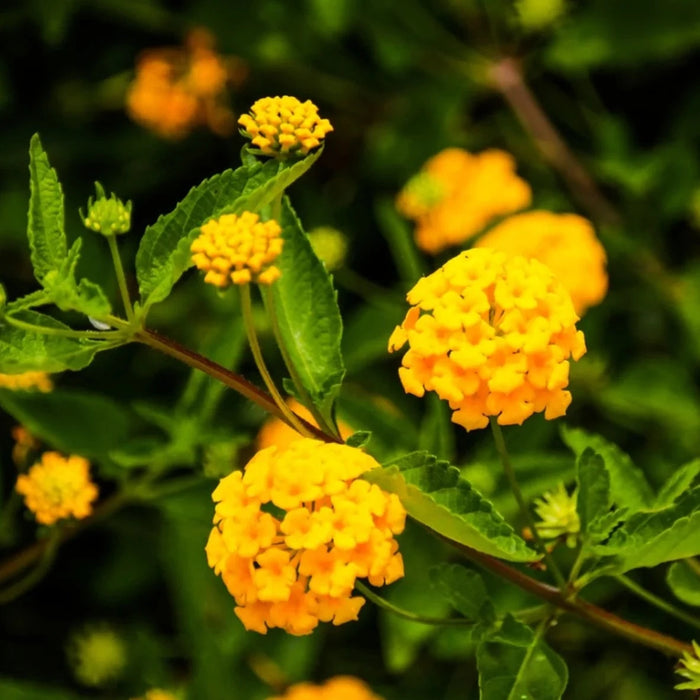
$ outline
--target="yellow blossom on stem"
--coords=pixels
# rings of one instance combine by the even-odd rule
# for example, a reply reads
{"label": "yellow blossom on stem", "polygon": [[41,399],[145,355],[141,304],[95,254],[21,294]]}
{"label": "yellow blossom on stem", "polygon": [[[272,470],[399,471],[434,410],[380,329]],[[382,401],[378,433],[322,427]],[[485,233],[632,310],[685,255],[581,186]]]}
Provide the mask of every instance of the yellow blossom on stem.
{"label": "yellow blossom on stem", "polygon": [[674,687],[679,690],[689,690],[700,691],[700,645],[694,639],[692,643],[694,654],[685,651],[676,669],[677,674],[687,679],[685,682],[678,684]]}
{"label": "yellow blossom on stem", "polygon": [[430,390],[448,402],[453,412],[452,421],[470,430],[485,427],[492,415],[503,425],[520,424],[533,413],[544,412],[545,418],[552,419],[563,415],[571,400],[568,386],[569,358],[578,360],[586,351],[583,334],[574,327],[578,319],[569,295],[550,270],[539,262],[483,248],[464,251],[435,272],[421,279],[406,296],[411,306],[402,324],[395,329],[389,340],[389,350],[394,351],[409,343],[398,372],[405,391],[420,397]]}
{"label": "yellow blossom on stem", "polygon": [[272,264],[282,251],[283,241],[279,224],[274,219],[262,222],[257,214],[246,211],[239,215],[226,213],[217,219],[210,220],[201,227],[199,236],[191,244],[192,260],[197,268],[205,272],[205,282],[221,288],[226,288],[232,284],[246,284],[253,281],[262,284],[270,284],[280,277],[281,272]]}
{"label": "yellow blossom on stem", "polygon": [[52,380],[46,372],[36,371],[29,371],[17,374],[6,374],[0,373],[0,388],[4,388],[16,391],[29,391],[33,390],[40,391],[45,393],[50,392],[53,388]]}
{"label": "yellow blossom on stem", "polygon": [[518,255],[539,260],[550,268],[570,294],[577,314],[582,315],[588,307],[598,304],[606,295],[608,284],[605,250],[598,239],[590,222],[581,216],[570,214],[558,214],[545,211],[530,211],[509,217],[491,229],[475,243],[475,247],[486,247],[503,251],[511,255]]}
{"label": "yellow blossom on stem", "polygon": [[394,536],[403,530],[406,513],[396,495],[386,493],[374,485],[357,478],[379,465],[374,459],[359,449],[340,444],[301,438],[282,449],[272,446],[259,451],[250,461],[243,472],[234,472],[220,481],[213,494],[216,503],[213,527],[206,548],[208,563],[222,579],[236,602],[235,612],[246,628],[265,634],[268,628],[279,627],[294,635],[308,634],[322,621],[338,625],[357,618],[365,599],[352,595],[356,578],[367,578],[372,585],[388,584],[403,576],[403,562]]}
{"label": "yellow blossom on stem", "polygon": [[562,483],[556,490],[547,492],[534,501],[535,511],[540,520],[536,524],[539,535],[544,539],[555,539],[564,538],[567,547],[573,548],[576,544],[580,530],[580,521],[577,509],[577,493],[568,494]]}
{"label": "yellow blossom on stem", "polygon": [[461,244],[478,233],[496,217],[512,213],[529,205],[531,201],[530,186],[515,173],[515,162],[508,153],[493,148],[474,155],[460,148],[447,148],[428,160],[417,175],[412,178],[397,196],[396,205],[399,212],[416,222],[415,239],[419,248],[431,254],[436,254],[448,247]]}
{"label": "yellow blossom on stem", "polygon": [[76,455],[65,457],[56,452],[47,452],[42,455],[42,459],[29,469],[28,473],[19,476],[15,487],[17,492],[24,497],[27,508],[34,513],[36,519],[39,523],[50,525],[61,519],[71,517],[82,519],[90,515],[92,511],[92,502],[98,498],[98,487],[91,481],[89,471],[89,461]]}
{"label": "yellow blossom on stem", "polygon": [[244,128],[243,135],[251,139],[251,144],[260,150],[261,154],[282,158],[297,155],[305,156],[313,149],[319,146],[326,136],[333,128],[328,119],[319,118],[317,106],[309,100],[302,102],[291,96],[262,97],[251,106],[251,113],[242,115],[237,122]]}
{"label": "yellow blossom on stem", "polygon": [[272,697],[267,700],[384,700],[379,696],[374,694],[364,682],[351,676],[336,676],[321,684],[303,683],[294,684],[282,695]]}

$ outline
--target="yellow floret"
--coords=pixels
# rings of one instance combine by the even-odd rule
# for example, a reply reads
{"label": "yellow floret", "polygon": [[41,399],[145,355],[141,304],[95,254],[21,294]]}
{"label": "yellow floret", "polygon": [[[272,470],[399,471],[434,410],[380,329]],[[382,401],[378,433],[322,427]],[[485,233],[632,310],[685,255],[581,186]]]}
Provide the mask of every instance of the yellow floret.
{"label": "yellow floret", "polygon": [[206,273],[204,281],[220,288],[226,288],[232,284],[240,285],[255,282],[262,284],[270,284],[280,277],[280,270],[272,264],[282,251],[283,241],[279,224],[273,219],[261,223],[257,214],[246,211],[240,215],[226,214],[216,219],[212,219],[201,227],[199,237],[195,239],[191,245],[192,260],[196,267]]}
{"label": "yellow floret", "polygon": [[586,352],[583,334],[574,327],[578,319],[569,295],[550,270],[541,263],[481,247],[461,253],[435,272],[421,279],[406,296],[411,306],[404,321],[389,338],[389,351],[399,350],[406,342],[409,347],[403,358],[399,376],[405,391],[419,397],[431,390],[448,402],[453,412],[452,421],[470,430],[485,427],[491,415],[501,424],[520,424],[535,412],[544,412],[546,419],[563,416],[571,400],[568,385],[569,358],[577,360]]}
{"label": "yellow floret", "polygon": [[336,676],[319,685],[308,683],[300,683],[293,685],[282,695],[269,698],[268,700],[383,700],[380,696],[375,695],[364,682],[356,678],[348,676]]}
{"label": "yellow floret", "polygon": [[0,373],[0,388],[6,388],[15,391],[26,391],[35,390],[43,392],[50,392],[53,388],[53,384],[47,372],[32,371],[16,374],[4,374]]}

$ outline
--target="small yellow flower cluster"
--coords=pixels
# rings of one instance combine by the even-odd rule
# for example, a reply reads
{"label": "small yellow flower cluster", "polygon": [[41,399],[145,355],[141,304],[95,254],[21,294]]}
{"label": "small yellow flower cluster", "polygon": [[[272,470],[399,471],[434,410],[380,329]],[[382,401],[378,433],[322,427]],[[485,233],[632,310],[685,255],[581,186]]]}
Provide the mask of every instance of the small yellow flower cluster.
{"label": "small yellow flower cluster", "polygon": [[244,135],[250,138],[252,145],[257,147],[265,156],[286,157],[290,155],[306,155],[311,150],[319,146],[325,137],[333,128],[328,119],[321,119],[318,114],[318,108],[309,99],[302,103],[297,98],[289,96],[260,98],[251,107],[251,114],[242,115],[237,122],[244,128]]}
{"label": "small yellow flower cluster", "polygon": [[98,498],[98,490],[95,484],[91,481],[89,473],[89,462],[84,458],[77,456],[64,457],[56,452],[47,452],[42,455],[41,460],[29,469],[28,473],[19,476],[16,485],[16,491],[23,496],[28,509],[33,512],[37,521],[46,525],[50,525],[63,518],[72,517],[82,519],[90,515],[92,511],[92,502]]}
{"label": "small yellow flower cluster", "polygon": [[67,645],[67,653],[69,662],[76,678],[83,686],[99,687],[119,677],[125,668],[127,661],[127,651],[123,639],[109,626],[101,624],[89,626],[73,634]]}
{"label": "small yellow flower cluster", "polygon": [[356,619],[365,599],[352,595],[356,579],[366,577],[373,586],[388,584],[403,576],[403,563],[394,535],[403,531],[406,513],[398,498],[359,478],[365,472],[378,466],[374,459],[357,448],[304,438],[294,442],[284,451],[272,446],[257,453],[246,466],[244,473],[234,472],[220,481],[213,494],[216,504],[214,523],[206,548],[208,563],[222,578],[237,604],[235,612],[247,629],[263,633],[269,628],[279,627],[294,635],[308,634],[322,621],[338,625]]}
{"label": "small yellow flower cluster", "polygon": [[189,34],[184,48],[158,48],[144,53],[137,63],[136,78],[128,90],[126,106],[131,118],[163,137],[174,139],[184,138],[195,126],[202,124],[221,136],[231,135],[235,128],[235,117],[226,104],[226,84],[239,85],[246,78],[247,70],[240,60],[232,58],[223,58],[214,51],[213,37],[205,29],[196,29]]}
{"label": "small yellow flower cluster", "polygon": [[15,444],[12,450],[12,458],[15,465],[20,466],[24,465],[31,451],[38,449],[40,443],[24,426],[18,425],[12,428],[11,434]]}
{"label": "small yellow flower cluster", "polygon": [[48,374],[44,372],[36,371],[31,371],[17,374],[4,374],[0,373],[0,388],[6,388],[15,391],[37,390],[45,393],[50,392],[53,388],[53,384]]}
{"label": "small yellow flower cluster", "polygon": [[531,200],[530,186],[515,173],[515,162],[508,153],[493,149],[475,155],[458,148],[447,148],[427,161],[417,176],[412,179],[399,194],[396,201],[397,210],[405,216],[416,221],[415,239],[419,248],[431,254],[436,254],[448,247],[463,243],[479,232],[495,217],[512,213],[529,205]]}
{"label": "small yellow flower cluster", "polygon": [[284,695],[272,697],[267,700],[384,700],[379,696],[375,695],[367,685],[359,679],[349,676],[336,676],[319,685],[308,683],[301,683],[291,686]]}
{"label": "small yellow flower cluster", "polygon": [[589,307],[599,303],[605,296],[608,284],[605,250],[596,236],[591,223],[582,217],[572,214],[558,214],[545,211],[531,211],[509,217],[498,224],[477,241],[475,247],[486,247],[503,251],[511,255],[518,255],[539,260],[551,269],[571,295],[575,310],[580,316]]}
{"label": "small yellow flower cluster", "polygon": [[694,654],[684,652],[683,656],[680,661],[678,666],[675,673],[689,680],[674,686],[677,690],[689,690],[700,691],[700,645],[694,639],[692,643]]}
{"label": "small yellow flower cluster", "polygon": [[270,284],[280,277],[281,273],[277,267],[271,264],[282,251],[283,241],[279,224],[272,219],[262,223],[257,214],[246,211],[240,215],[232,214],[223,215],[218,219],[212,219],[201,227],[199,237],[194,240],[191,246],[192,260],[198,269],[206,272],[204,281],[220,288],[227,288],[231,283],[241,285],[253,281],[263,284]]}
{"label": "small yellow flower cluster", "polygon": [[399,350],[407,341],[410,347],[403,358],[399,374],[405,391],[421,397],[427,389],[448,402],[453,412],[452,421],[469,430],[486,427],[489,416],[496,416],[501,425],[520,424],[533,413],[543,411],[546,419],[563,416],[572,398],[568,391],[569,357],[578,360],[586,351],[583,333],[575,329],[577,318],[569,295],[547,267],[535,260],[528,260],[485,248],[463,251],[435,272],[420,280],[406,296],[411,306],[402,324],[395,329],[389,340],[389,351]]}
{"label": "small yellow flower cluster", "polygon": [[142,696],[138,698],[134,698],[131,700],[178,700],[177,696],[170,692],[159,688],[155,688],[149,690]]}
{"label": "small yellow flower cluster", "polygon": [[544,493],[542,497],[534,500],[535,511],[540,520],[536,524],[538,533],[544,540],[564,538],[567,547],[571,548],[575,547],[580,531],[580,521],[577,509],[577,493],[568,494],[562,483],[556,490]]}

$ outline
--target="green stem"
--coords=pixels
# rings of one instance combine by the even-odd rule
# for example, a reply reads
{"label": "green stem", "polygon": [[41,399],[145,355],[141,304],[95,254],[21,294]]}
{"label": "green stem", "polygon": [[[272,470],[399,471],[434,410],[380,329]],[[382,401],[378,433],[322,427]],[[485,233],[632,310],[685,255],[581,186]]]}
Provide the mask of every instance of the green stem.
{"label": "green stem", "polygon": [[127,285],[124,271],[116,240],[116,236],[110,234],[107,238],[121,297],[127,318],[130,323],[134,318],[134,312]]}
{"label": "green stem", "polygon": [[8,586],[4,589],[0,591],[0,605],[9,603],[27,592],[41,581],[50,569],[55,559],[60,540],[60,530],[55,530],[47,537],[47,541],[36,566],[23,577]]}
{"label": "green stem", "polygon": [[246,332],[255,363],[270,394],[288,424],[303,436],[314,437],[299,420],[295,413],[291,410],[277,388],[264,361],[255,328],[252,312],[250,285],[246,284],[240,286],[241,309]]}
{"label": "green stem", "polygon": [[80,330],[56,328],[45,326],[36,325],[16,318],[8,314],[3,317],[3,320],[16,327],[30,332],[53,336],[66,337],[78,339],[83,339],[87,338],[92,339],[115,340],[119,331],[114,331]]}
{"label": "green stem", "polygon": [[700,619],[678,608],[672,604],[647,590],[628,577],[623,575],[614,576],[615,579],[633,593],[653,606],[682,621],[700,630]]}
{"label": "green stem", "polygon": [[700,561],[693,557],[691,557],[683,560],[700,578]]}
{"label": "green stem", "polygon": [[511,489],[515,497],[523,517],[531,531],[535,541],[546,562],[548,567],[561,590],[567,586],[566,581],[558,566],[548,551],[538,531],[533,518],[521,492],[505,443],[504,437],[496,418],[491,416],[490,423],[497,451]]}

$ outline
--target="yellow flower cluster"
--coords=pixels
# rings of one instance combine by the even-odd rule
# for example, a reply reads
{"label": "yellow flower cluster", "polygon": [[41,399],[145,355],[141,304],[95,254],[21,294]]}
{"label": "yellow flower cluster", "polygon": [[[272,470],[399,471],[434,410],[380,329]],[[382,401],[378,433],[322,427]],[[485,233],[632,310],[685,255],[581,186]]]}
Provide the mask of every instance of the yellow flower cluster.
{"label": "yellow flower cluster", "polygon": [[263,284],[270,284],[280,277],[281,273],[277,267],[271,264],[281,252],[283,244],[280,225],[273,219],[262,223],[257,214],[246,211],[240,215],[232,214],[223,215],[218,219],[212,219],[201,227],[199,237],[194,240],[191,246],[192,260],[198,269],[206,272],[204,281],[221,288],[227,288],[231,283],[241,285],[253,281]]}
{"label": "yellow flower cluster", "polygon": [[533,413],[544,411],[545,418],[552,419],[564,414],[571,400],[568,390],[569,357],[578,360],[586,350],[583,334],[574,327],[578,319],[569,295],[547,267],[535,260],[528,260],[485,248],[462,252],[435,272],[420,280],[406,296],[411,306],[402,324],[395,329],[389,340],[389,351],[399,350],[407,341],[410,347],[403,358],[399,374],[405,391],[421,397],[427,389],[448,402],[453,412],[452,421],[469,430],[486,427],[489,416],[496,416],[499,424],[520,424]]}
{"label": "yellow flower cluster", "polygon": [[540,520],[536,524],[538,532],[543,539],[556,539],[563,538],[567,546],[571,548],[575,547],[580,531],[580,520],[577,509],[577,492],[568,493],[562,483],[556,490],[544,493],[542,497],[534,500],[535,511]]}
{"label": "yellow flower cluster", "polygon": [[178,700],[177,696],[170,692],[159,688],[155,688],[149,690],[142,696],[138,698],[134,698],[131,700]]}
{"label": "yellow flower cluster", "polygon": [[411,179],[397,197],[396,206],[400,213],[416,222],[415,239],[419,248],[431,254],[436,254],[448,247],[463,243],[479,232],[495,217],[512,213],[529,205],[531,201],[530,186],[515,173],[515,162],[508,153],[494,149],[474,154],[458,148],[449,148],[440,152],[425,163],[418,175]]}
{"label": "yellow flower cluster", "polygon": [[64,457],[56,452],[47,452],[42,455],[41,460],[29,469],[28,473],[19,476],[16,485],[16,491],[23,496],[28,509],[33,512],[37,521],[43,524],[50,525],[63,518],[72,517],[82,519],[90,515],[92,511],[92,502],[98,498],[98,489],[90,478],[88,460],[78,456]]}
{"label": "yellow flower cluster", "polygon": [[20,466],[24,465],[31,451],[38,449],[40,443],[24,426],[18,425],[12,428],[11,434],[15,443],[12,450],[12,459],[15,465]]}
{"label": "yellow flower cluster", "polygon": [[605,296],[608,284],[605,250],[596,236],[591,223],[582,217],[572,214],[558,214],[545,211],[531,211],[511,216],[498,224],[477,241],[476,247],[486,247],[503,251],[511,255],[518,255],[539,260],[551,269],[571,295],[575,310],[580,316],[589,307],[599,303]]}
{"label": "yellow flower cluster", "polygon": [[284,695],[269,698],[269,700],[384,700],[379,696],[375,695],[365,683],[358,679],[350,676],[336,676],[319,685],[308,683],[301,683],[291,686]]}
{"label": "yellow flower cluster", "polygon": [[75,677],[82,685],[94,687],[102,686],[119,677],[124,670],[127,662],[127,651],[124,641],[111,627],[102,624],[89,626],[73,634],[67,646],[67,655]]}
{"label": "yellow flower cluster", "polygon": [[365,472],[378,466],[374,459],[357,448],[305,438],[294,442],[285,450],[270,447],[259,452],[250,460],[243,473],[237,471],[222,479],[212,495],[216,503],[214,523],[206,548],[208,563],[223,580],[238,605],[234,610],[246,628],[265,634],[268,628],[279,627],[294,635],[308,634],[322,621],[338,625],[356,619],[365,599],[352,595],[356,578],[366,578],[375,586],[388,584],[403,576],[403,563],[394,535],[403,531],[405,511],[398,498],[359,478]]}
{"label": "yellow flower cluster", "polygon": [[126,104],[127,110],[132,119],[165,138],[178,139],[184,137],[195,127],[202,123],[221,136],[231,135],[235,128],[235,117],[226,104],[226,84],[239,84],[246,78],[247,70],[240,60],[233,58],[223,58],[214,51],[213,37],[205,29],[196,29],[189,34],[184,48],[165,48],[153,49],[144,53],[137,63],[136,76],[127,93]]}
{"label": "yellow flower cluster", "polygon": [[293,155],[306,155],[311,150],[319,146],[325,137],[333,128],[328,119],[321,119],[318,114],[318,108],[309,99],[302,103],[297,98],[289,96],[262,97],[251,106],[251,114],[242,115],[237,122],[244,128],[244,135],[250,138],[252,145],[257,147],[264,155],[282,157]]}
{"label": "yellow flower cluster", "polygon": [[44,372],[36,371],[31,371],[17,374],[4,374],[0,373],[0,388],[6,388],[15,391],[37,390],[45,393],[50,392],[53,388],[53,384],[48,374]]}

